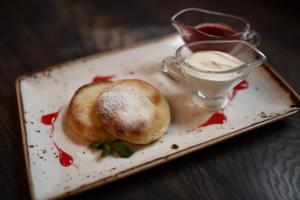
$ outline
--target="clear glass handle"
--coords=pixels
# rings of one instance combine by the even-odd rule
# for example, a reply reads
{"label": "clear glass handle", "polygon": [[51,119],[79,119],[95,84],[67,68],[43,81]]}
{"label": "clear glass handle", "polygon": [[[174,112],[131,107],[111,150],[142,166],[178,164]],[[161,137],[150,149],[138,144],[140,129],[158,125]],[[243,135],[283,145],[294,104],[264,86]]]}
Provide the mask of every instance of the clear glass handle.
{"label": "clear glass handle", "polygon": [[254,30],[250,30],[247,34],[246,32],[245,39],[245,40],[256,47],[258,47],[260,43],[261,39],[260,35],[255,31]]}
{"label": "clear glass handle", "polygon": [[177,65],[177,60],[175,56],[169,56],[171,57],[166,57],[162,62],[162,67],[161,71],[177,81],[181,83],[188,84],[186,81],[184,76],[178,64]]}

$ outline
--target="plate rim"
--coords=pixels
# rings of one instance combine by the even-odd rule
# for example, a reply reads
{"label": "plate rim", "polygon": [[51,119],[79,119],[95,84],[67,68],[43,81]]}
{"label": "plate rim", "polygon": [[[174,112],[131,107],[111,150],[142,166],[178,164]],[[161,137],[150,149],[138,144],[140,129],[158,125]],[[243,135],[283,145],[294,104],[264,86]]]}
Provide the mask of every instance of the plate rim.
{"label": "plate rim", "polygon": [[[276,82],[278,82],[285,91],[290,93],[290,99],[295,102],[296,107],[278,116],[274,116],[259,122],[256,122],[240,129],[226,134],[210,140],[203,143],[194,145],[171,154],[144,163],[100,180],[85,184],[72,190],[53,197],[52,199],[61,199],[104,185],[137,173],[165,163],[188,154],[217,143],[250,131],[279,120],[283,118],[287,117],[300,111],[300,97],[294,89],[269,65],[267,63],[263,66]],[[21,82],[28,77],[40,73],[51,71],[54,69],[67,67],[74,63],[87,61],[94,58],[98,58],[127,50],[152,44],[177,36],[179,34],[174,33],[143,41],[130,45],[94,54],[57,64],[46,67],[41,67],[40,69],[34,70],[18,77],[15,82],[17,100],[22,140],[24,157],[30,195],[33,199],[37,199],[34,192],[33,179],[30,168],[29,153],[28,149],[27,136],[25,117],[21,87]]]}

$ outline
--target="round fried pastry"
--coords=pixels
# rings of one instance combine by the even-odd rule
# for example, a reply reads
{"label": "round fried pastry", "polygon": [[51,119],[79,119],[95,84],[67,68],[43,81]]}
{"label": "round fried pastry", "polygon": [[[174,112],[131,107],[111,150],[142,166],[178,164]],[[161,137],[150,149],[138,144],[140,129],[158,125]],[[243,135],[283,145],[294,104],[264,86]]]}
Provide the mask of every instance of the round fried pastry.
{"label": "round fried pastry", "polygon": [[139,80],[129,79],[127,80],[122,80],[114,82],[113,84],[102,91],[97,100],[97,106],[98,116],[103,127],[107,132],[113,135],[117,138],[135,144],[146,144],[158,139],[165,133],[170,121],[170,113],[168,104],[164,96],[155,88],[146,82]]}
{"label": "round fried pastry", "polygon": [[75,135],[84,140],[88,142],[94,142],[106,140],[112,140],[114,137],[106,132],[104,130],[102,126],[96,113],[96,101],[98,96],[103,89],[112,84],[112,82],[102,82],[100,83],[94,83],[85,85],[79,88],[75,93],[70,103],[67,111],[64,117],[64,124],[65,128],[70,134]]}

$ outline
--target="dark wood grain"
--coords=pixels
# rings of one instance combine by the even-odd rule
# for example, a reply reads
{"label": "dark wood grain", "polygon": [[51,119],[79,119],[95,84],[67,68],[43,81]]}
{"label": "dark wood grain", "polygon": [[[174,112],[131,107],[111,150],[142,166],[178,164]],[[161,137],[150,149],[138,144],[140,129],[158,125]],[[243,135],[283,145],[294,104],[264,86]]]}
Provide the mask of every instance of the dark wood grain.
{"label": "dark wood grain", "polygon": [[[270,4],[265,1],[252,0],[242,1],[233,0],[223,1],[212,0],[160,1],[156,0],[142,1],[134,0],[114,1],[42,0],[34,0],[20,1],[13,0],[1,2],[0,10],[0,107],[0,199],[30,199],[25,171],[15,91],[15,79],[22,74],[46,66],[56,64],[98,52],[126,45],[176,31],[169,25],[169,18],[177,11],[183,8],[193,6],[233,13],[247,18],[262,37],[262,44],[260,48],[267,54],[269,62],[299,93],[300,89],[300,69],[299,65],[300,45],[300,27],[298,21],[298,12],[296,4],[288,1]],[[155,168],[88,192],[72,197],[76,199],[212,199],[300,199],[300,114],[288,118],[238,137]]]}

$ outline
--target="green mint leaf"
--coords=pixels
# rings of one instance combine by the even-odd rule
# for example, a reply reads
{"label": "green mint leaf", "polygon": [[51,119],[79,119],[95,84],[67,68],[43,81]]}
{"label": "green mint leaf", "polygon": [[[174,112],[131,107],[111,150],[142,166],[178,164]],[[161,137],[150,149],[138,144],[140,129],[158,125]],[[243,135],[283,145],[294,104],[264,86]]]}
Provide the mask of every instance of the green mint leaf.
{"label": "green mint leaf", "polygon": [[98,149],[103,149],[104,144],[108,143],[106,141],[102,141],[100,142],[92,143],[88,146],[93,149],[97,149],[100,150]]}
{"label": "green mint leaf", "polygon": [[128,158],[135,153],[134,152],[134,151],[121,141],[117,140],[113,142],[112,145],[114,149],[118,154],[120,157],[124,158]]}
{"label": "green mint leaf", "polygon": [[106,143],[104,143],[103,146],[103,150],[101,156],[103,158],[110,154],[111,149],[110,144]]}

